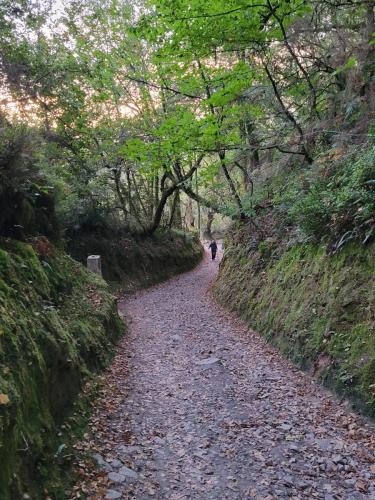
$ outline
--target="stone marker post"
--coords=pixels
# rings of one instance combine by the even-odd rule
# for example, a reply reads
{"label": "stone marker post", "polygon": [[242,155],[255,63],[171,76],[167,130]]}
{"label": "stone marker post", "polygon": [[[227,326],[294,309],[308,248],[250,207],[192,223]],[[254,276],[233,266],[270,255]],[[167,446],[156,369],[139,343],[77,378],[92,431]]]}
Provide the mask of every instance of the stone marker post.
{"label": "stone marker post", "polygon": [[87,259],[87,268],[91,271],[101,276],[102,276],[101,263],[101,256],[99,255],[89,255]]}

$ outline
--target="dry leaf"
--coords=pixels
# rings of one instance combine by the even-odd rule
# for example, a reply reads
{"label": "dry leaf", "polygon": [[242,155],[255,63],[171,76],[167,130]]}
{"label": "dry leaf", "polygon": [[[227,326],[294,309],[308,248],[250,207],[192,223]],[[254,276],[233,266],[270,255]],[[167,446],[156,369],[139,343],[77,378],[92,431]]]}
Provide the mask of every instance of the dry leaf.
{"label": "dry leaf", "polygon": [[0,405],[7,405],[10,401],[9,397],[6,394],[2,393],[0,395]]}

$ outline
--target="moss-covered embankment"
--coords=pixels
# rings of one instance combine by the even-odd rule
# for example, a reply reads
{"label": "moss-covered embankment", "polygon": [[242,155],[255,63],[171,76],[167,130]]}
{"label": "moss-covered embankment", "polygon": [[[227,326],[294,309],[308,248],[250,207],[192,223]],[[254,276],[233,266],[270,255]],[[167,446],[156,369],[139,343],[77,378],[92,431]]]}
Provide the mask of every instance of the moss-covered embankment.
{"label": "moss-covered embankment", "polygon": [[[33,498],[43,498],[46,494],[55,499],[65,498],[64,487],[73,449],[74,436],[82,420],[79,412],[74,412],[75,403],[82,405],[81,389],[88,380],[107,365],[111,358],[116,342],[124,332],[125,326],[118,316],[116,302],[104,280],[89,272],[82,265],[54,246],[46,238],[34,238],[29,244],[0,237],[0,499],[6,500],[23,498],[25,494]],[[125,290],[129,291],[159,281],[179,272],[192,268],[202,257],[202,247],[196,238],[176,235],[163,235],[138,242],[132,238],[112,240],[92,236],[75,242],[76,256],[85,261],[89,252],[102,254],[105,277],[114,282],[123,282]]]}
{"label": "moss-covered embankment", "polygon": [[312,372],[327,386],[353,401],[356,408],[375,417],[375,244],[365,247],[357,243],[343,248],[341,252],[329,255],[324,247],[300,243],[286,244],[271,238],[254,245],[246,231],[238,231],[228,238],[225,254],[214,290],[217,298],[225,305],[242,316],[251,327],[263,335],[273,344],[300,366]]}
{"label": "moss-covered embankment", "polygon": [[145,238],[137,238],[128,234],[116,234],[110,232],[106,234],[84,233],[71,237],[68,243],[68,250],[71,255],[80,262],[85,263],[87,256],[91,254],[101,254],[103,275],[106,280],[116,285],[121,284],[122,291],[131,291],[154,284],[167,279],[175,274],[189,270],[196,266],[203,256],[203,249],[197,237],[191,233],[185,234],[175,231],[158,233],[151,237]]}
{"label": "moss-covered embankment", "polygon": [[107,284],[62,252],[52,247],[47,240],[39,239],[32,245],[12,240],[0,239],[0,496],[2,500],[23,498],[23,494],[29,494],[31,498],[43,498],[42,490],[50,485],[53,492],[56,470],[53,466],[65,452],[60,427],[69,414],[87,376],[106,366],[117,339],[124,333],[124,327],[117,313],[116,302],[108,290]]}

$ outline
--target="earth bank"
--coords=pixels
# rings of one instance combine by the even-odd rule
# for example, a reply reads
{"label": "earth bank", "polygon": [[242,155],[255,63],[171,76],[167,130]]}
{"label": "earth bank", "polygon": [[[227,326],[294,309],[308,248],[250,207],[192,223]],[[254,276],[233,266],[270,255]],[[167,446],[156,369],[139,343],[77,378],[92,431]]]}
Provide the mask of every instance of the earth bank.
{"label": "earth bank", "polygon": [[[111,360],[118,340],[126,329],[117,312],[117,303],[107,283],[92,273],[62,250],[52,245],[45,237],[31,239],[26,243],[7,238],[0,239],[0,499],[22,498],[25,494],[32,498],[42,498],[45,494],[55,498],[65,498],[64,486],[71,460],[70,447],[76,434],[83,428],[84,420],[81,414],[88,410],[95,391],[95,374],[101,371]],[[125,279],[125,289],[129,290],[158,281],[195,265],[201,257],[202,250],[198,240],[176,236],[164,237],[142,243],[130,241],[131,257],[127,252],[122,261],[120,245],[116,247],[116,259],[111,262],[112,254],[103,252],[105,275],[111,279]],[[105,249],[106,241],[98,249]],[[96,253],[94,248],[87,253]]]}
{"label": "earth bank", "polygon": [[84,264],[88,254],[99,254],[102,258],[103,277],[117,288],[119,284],[122,291],[131,292],[154,284],[167,279],[178,273],[192,269],[200,260],[202,256],[202,248],[198,238],[195,234],[176,230],[166,232],[160,231],[150,237],[136,237],[128,233],[106,228],[106,230],[83,232],[79,234],[72,234],[68,242],[68,251],[76,259]]}
{"label": "earth bank", "polygon": [[370,416],[375,417],[375,318],[374,314],[375,286],[373,278],[375,270],[374,244],[366,246],[354,243],[335,253],[330,253],[324,245],[315,245],[311,243],[300,243],[276,237],[259,240],[250,227],[234,230],[225,242],[226,250],[214,288],[215,297],[230,310],[237,312],[246,322],[297,364],[313,373],[320,381],[344,397],[350,398],[357,409]]}

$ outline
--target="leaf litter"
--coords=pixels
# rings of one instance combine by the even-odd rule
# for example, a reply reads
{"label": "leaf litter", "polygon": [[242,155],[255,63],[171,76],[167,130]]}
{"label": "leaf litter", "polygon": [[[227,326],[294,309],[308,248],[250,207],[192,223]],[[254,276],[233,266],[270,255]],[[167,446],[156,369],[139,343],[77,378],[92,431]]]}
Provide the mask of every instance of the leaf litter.
{"label": "leaf litter", "polygon": [[90,430],[76,446],[77,451],[91,454],[92,460],[81,460],[76,463],[77,481],[70,498],[109,499],[189,499],[206,500],[255,498],[262,499],[292,498],[297,499],[375,499],[375,436],[373,427],[317,385],[312,378],[299,370],[280,355],[258,335],[247,328],[240,320],[217,305],[211,297],[210,286],[217,272],[218,264],[207,259],[193,271],[119,301],[120,312],[130,319],[130,332],[120,343],[116,357],[105,375],[101,393],[90,421]]}

